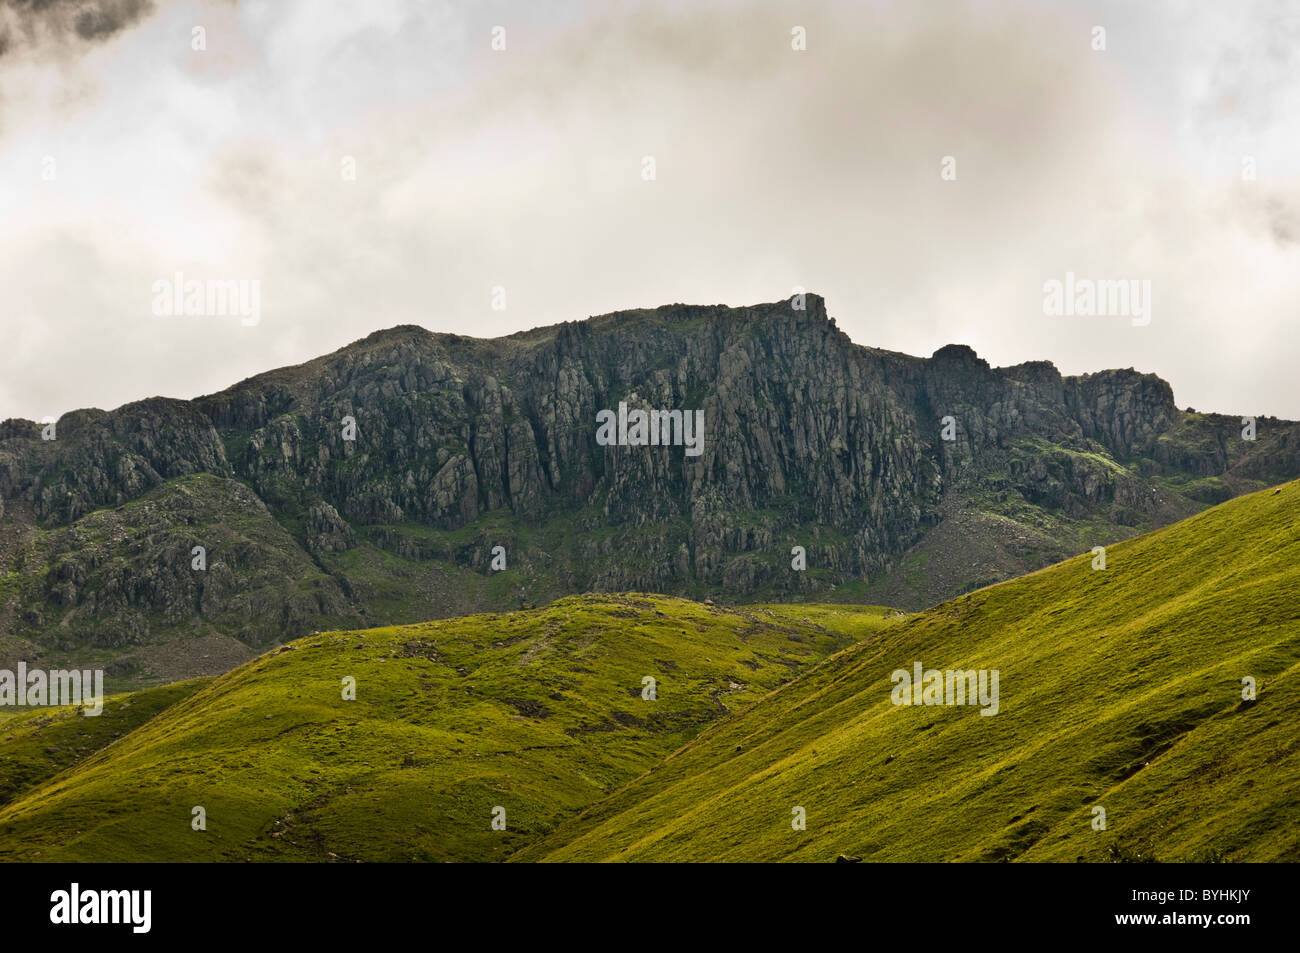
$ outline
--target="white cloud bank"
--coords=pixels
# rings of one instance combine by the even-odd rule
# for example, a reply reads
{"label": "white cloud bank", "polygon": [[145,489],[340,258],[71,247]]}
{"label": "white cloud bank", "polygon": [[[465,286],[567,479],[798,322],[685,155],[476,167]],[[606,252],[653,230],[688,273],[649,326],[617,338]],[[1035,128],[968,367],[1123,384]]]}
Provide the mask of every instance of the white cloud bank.
{"label": "white cloud bank", "polygon": [[[118,30],[33,27],[8,8],[0,22],[0,228],[0,416],[39,418],[83,406],[109,407],[154,394],[192,398],[278,365],[306,360],[394,323],[485,336],[616,310],[675,302],[745,304],[787,297],[796,284],[825,295],[841,327],[858,343],[925,355],[952,341],[970,344],[995,365],[1049,358],[1068,374],[1131,365],[1170,380],[1183,407],[1300,418],[1293,363],[1300,350],[1300,3],[1240,3],[1213,9],[1169,3],[751,3],[715,2],[298,3],[128,3]],[[253,328],[223,317],[158,318],[151,312],[152,284],[179,271],[196,278],[260,280],[262,320]],[[1045,317],[1042,284],[1066,275],[1152,281],[1152,323],[1140,328],[1124,318]],[[807,51],[791,50],[792,26],[807,28]],[[957,180],[940,179],[941,159],[955,156]],[[505,286],[507,309],[492,310],[492,287]],[[657,180],[642,180],[644,155],[655,156]],[[1095,25],[1106,27],[1106,51],[1091,48]],[[490,49],[496,25],[505,26],[506,51]],[[340,175],[344,156],[355,157],[356,181]],[[193,27],[205,28],[206,50],[192,50]],[[1258,176],[1241,180],[1246,155]]]}

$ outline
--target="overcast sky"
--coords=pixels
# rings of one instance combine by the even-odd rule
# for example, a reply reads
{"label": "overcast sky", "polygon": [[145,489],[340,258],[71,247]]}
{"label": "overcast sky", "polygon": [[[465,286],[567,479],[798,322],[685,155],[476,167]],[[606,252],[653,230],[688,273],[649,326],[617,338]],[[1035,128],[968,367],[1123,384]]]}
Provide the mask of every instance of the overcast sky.
{"label": "overcast sky", "polygon": [[[152,396],[196,397],[276,366],[301,362],[399,322],[483,337],[623,309],[675,302],[749,304],[788,297],[796,285],[824,295],[840,326],[857,342],[926,356],[948,342],[968,343],[995,366],[1047,358],[1068,374],[1129,365],[1169,379],[1180,407],[1300,418],[1300,0],[1210,3],[1112,2],[577,2],[175,2],[62,0],[32,14],[24,0],[0,0],[0,415],[35,419]],[[154,284],[180,271],[187,279],[258,280],[261,321],[248,327],[236,317],[154,315]],[[1078,278],[1151,280],[1151,321],[1044,314],[1044,282]],[[943,156],[956,158],[956,181],[941,178]],[[806,50],[792,50],[793,27],[806,29]],[[505,288],[505,310],[493,310],[493,287]],[[495,26],[505,27],[505,50],[492,49]],[[355,159],[355,181],[343,177],[344,156]],[[654,156],[654,180],[644,179],[644,157]]]}

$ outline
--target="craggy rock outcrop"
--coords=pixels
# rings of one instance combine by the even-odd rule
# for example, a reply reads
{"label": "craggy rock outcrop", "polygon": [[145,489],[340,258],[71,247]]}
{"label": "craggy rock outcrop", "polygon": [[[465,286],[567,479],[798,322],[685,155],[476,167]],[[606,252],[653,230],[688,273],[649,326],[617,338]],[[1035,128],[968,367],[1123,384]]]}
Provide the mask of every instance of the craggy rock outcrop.
{"label": "craggy rock outcrop", "polygon": [[[32,421],[0,424],[0,500],[23,500],[48,536],[0,567],[14,582],[0,592],[22,637],[65,644],[103,620],[99,644],[155,640],[204,622],[250,644],[300,635],[326,618],[402,622],[439,609],[442,590],[415,595],[433,569],[489,579],[493,546],[507,548],[509,584],[449,585],[446,609],[501,608],[587,589],[641,589],[733,600],[790,596],[861,597],[892,573],[958,510],[997,516],[1001,542],[994,579],[1079,551],[1080,524],[1123,536],[1177,519],[1219,499],[1300,474],[1300,426],[1261,417],[1256,441],[1241,440],[1239,419],[1179,411],[1167,382],[1126,369],[1065,378],[1046,361],[994,369],[967,347],[950,344],[927,360],[855,345],[836,326],[820,297],[808,295],[804,311],[783,302],[746,308],[678,305],[612,314],[485,341],[405,326],[383,331],[304,365],[272,371],[196,401],[149,399],[108,412],[88,409],[64,415],[51,442]],[[634,409],[703,410],[703,452],[689,456],[682,447],[599,446],[595,415],[622,402]],[[227,531],[251,506],[265,511],[264,532],[243,538],[244,554],[197,586],[183,538]],[[114,528],[102,513],[203,475],[203,506],[154,505],[147,526]],[[941,598],[981,580],[978,524],[964,518],[962,531],[932,538],[975,540],[961,573],[899,600]],[[806,548],[808,572],[791,570],[791,547]],[[284,587],[266,582],[274,571],[288,575]]]}

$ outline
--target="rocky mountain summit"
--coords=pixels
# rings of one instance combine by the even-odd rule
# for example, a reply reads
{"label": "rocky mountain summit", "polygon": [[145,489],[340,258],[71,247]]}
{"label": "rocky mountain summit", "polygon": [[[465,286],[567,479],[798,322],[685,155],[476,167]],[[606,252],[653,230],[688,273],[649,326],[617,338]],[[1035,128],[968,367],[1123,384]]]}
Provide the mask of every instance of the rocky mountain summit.
{"label": "rocky mountain summit", "polygon": [[[1300,475],[1300,424],[1260,417],[1255,440],[1242,439],[1242,419],[1178,409],[1166,381],[1129,369],[1065,378],[1047,361],[994,369],[967,347],[949,344],[927,359],[859,346],[837,328],[820,297],[808,295],[804,311],[787,301],[742,308],[676,305],[611,314],[486,340],[399,325],[300,366],[273,370],[196,401],[151,398],[116,409],[65,413],[49,441],[34,421],[0,423],[0,658],[103,659],[119,678],[159,679],[222,670],[270,644],[329,627],[393,624],[536,603],[583,591],[641,590],[735,602],[790,599],[870,601],[914,609],[1179,519],[1215,502]],[[596,441],[596,414],[624,403],[631,410],[704,410],[703,452],[690,457],[681,446],[601,446]],[[795,546],[806,553],[806,571],[793,568]]]}

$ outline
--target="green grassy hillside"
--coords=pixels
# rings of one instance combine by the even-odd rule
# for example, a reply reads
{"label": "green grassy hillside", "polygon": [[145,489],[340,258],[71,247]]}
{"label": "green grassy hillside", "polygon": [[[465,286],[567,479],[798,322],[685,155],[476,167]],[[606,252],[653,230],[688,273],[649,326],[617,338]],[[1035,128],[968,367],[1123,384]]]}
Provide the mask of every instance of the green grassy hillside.
{"label": "green grassy hillside", "polygon": [[[720,717],[761,697],[802,669],[893,624],[892,610],[858,607],[774,606],[729,610],[662,596],[627,596],[567,598],[541,609],[363,631],[318,634],[277,649],[209,683],[109,746],[0,807],[0,858],[7,860],[498,860],[656,763]],[[0,755],[16,763],[34,752],[2,742]],[[195,805],[206,810],[207,831],[190,828]],[[657,700],[642,699],[644,677],[656,679]],[[127,699],[110,701],[103,719],[118,718]],[[492,830],[492,811],[505,808],[506,830]],[[356,679],[356,700],[343,700],[343,679]]]}
{"label": "green grassy hillside", "polygon": [[[650,771],[512,859],[674,861],[833,860],[841,853],[868,861],[1300,860],[1300,483],[1227,502],[1173,526],[1110,547],[1105,570],[1093,570],[1090,554],[940,605],[847,650],[703,734]],[[999,670],[1000,712],[990,718],[974,707],[894,706],[890,673],[919,661],[927,668]],[[1258,681],[1257,701],[1243,701],[1244,677]],[[796,806],[806,811],[806,831],[791,829]],[[1096,806],[1106,810],[1106,830],[1093,829]]]}
{"label": "green grassy hillside", "polygon": [[159,713],[207,684],[210,679],[198,678],[134,692],[128,695],[105,696],[103,712],[98,716],[84,716],[76,706],[32,709],[0,708],[0,805],[7,804],[62,772],[80,763],[137,728]]}

